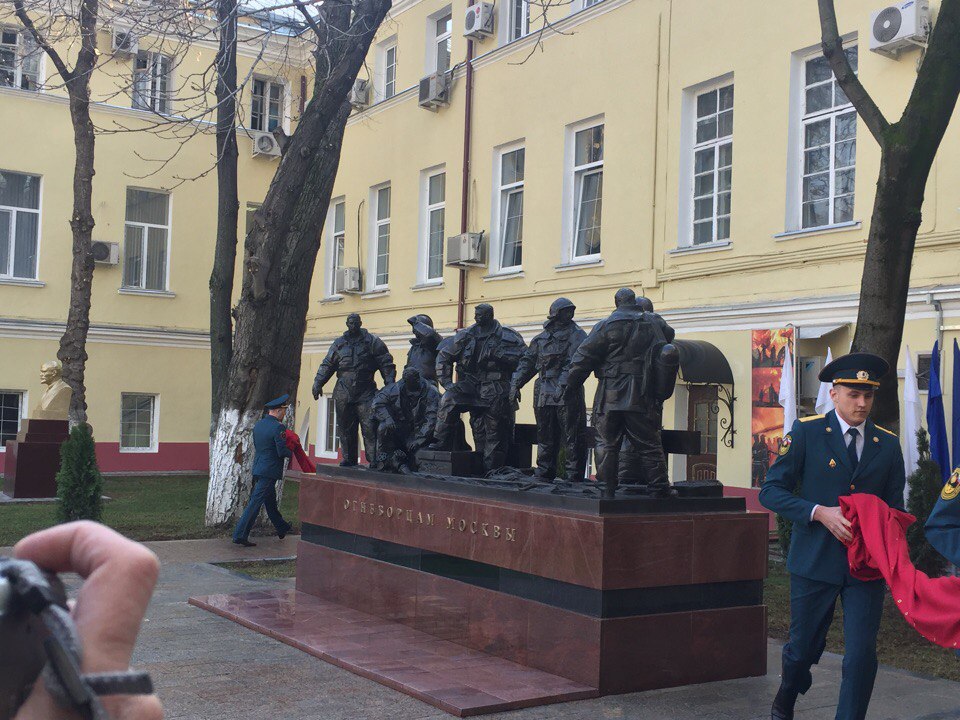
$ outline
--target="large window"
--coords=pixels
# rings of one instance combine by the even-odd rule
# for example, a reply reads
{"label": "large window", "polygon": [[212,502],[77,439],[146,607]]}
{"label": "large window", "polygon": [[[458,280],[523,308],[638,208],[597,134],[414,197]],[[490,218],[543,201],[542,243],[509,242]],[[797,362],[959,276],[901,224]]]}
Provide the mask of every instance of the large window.
{"label": "large window", "polygon": [[318,413],[319,429],[316,453],[318,457],[333,459],[337,458],[340,445],[340,440],[337,430],[335,403],[329,397],[322,397],[319,402]]}
{"label": "large window", "polygon": [[[800,219],[801,228],[812,228],[852,221],[854,204],[856,141],[856,112],[836,81],[828,62],[823,56],[818,55],[803,62],[802,140],[803,144]],[[844,50],[853,69],[857,72],[858,56],[857,49],[854,45]]]}
{"label": "large window", "polygon": [[448,9],[444,14],[435,19],[435,71],[439,73],[450,70],[452,22],[452,14]]}
{"label": "large window", "polygon": [[15,440],[19,430],[21,418],[23,414],[24,393],[20,391],[6,390],[0,390],[0,450],[4,449],[6,441]]}
{"label": "large window", "polygon": [[272,132],[281,125],[283,119],[284,105],[284,85],[278,81],[255,78],[253,82],[253,88],[250,126],[252,130]]}
{"label": "large window", "polygon": [[734,86],[730,84],[701,93],[696,98],[696,118],[694,143],[692,244],[697,245],[726,240],[730,237],[733,108]]}
{"label": "large window", "polygon": [[509,18],[508,34],[507,41],[513,41],[528,35],[530,31],[530,0],[508,0]]}
{"label": "large window", "polygon": [[39,83],[39,69],[42,52],[38,47],[32,37],[27,31],[4,27],[0,31],[0,86],[10,87],[34,91],[38,89]]}
{"label": "large window", "polygon": [[170,73],[171,61],[168,56],[154,52],[142,51],[136,56],[133,83],[133,105],[135,109],[147,110],[164,114],[170,112]]}
{"label": "large window", "polygon": [[382,56],[383,74],[382,99],[389,99],[396,94],[397,47],[395,42],[382,47]]}
{"label": "large window", "polygon": [[426,238],[426,266],[425,281],[438,281],[443,279],[444,240],[445,236],[445,172],[438,172],[427,177],[425,192],[426,210],[425,214]]}
{"label": "large window", "polygon": [[132,188],[127,188],[123,286],[145,290],[167,291],[167,271],[169,236],[169,194]]}
{"label": "large window", "polygon": [[157,395],[122,393],[121,401],[120,449],[127,451],[151,452],[157,450],[157,423],[156,419]]}
{"label": "large window", "polygon": [[600,124],[576,131],[573,140],[573,168],[574,228],[572,250],[572,260],[580,260],[599,256],[601,249],[601,221],[603,174],[604,125]]}
{"label": "large window", "polygon": [[375,212],[374,235],[375,240],[374,267],[374,288],[387,288],[389,281],[390,227],[391,199],[391,186],[380,187],[375,192]]}
{"label": "large window", "polygon": [[0,170],[0,278],[37,279],[37,256],[39,233],[40,177]]}
{"label": "large window", "polygon": [[522,264],[524,184],[525,164],[525,149],[521,147],[503,151],[500,156],[499,171],[499,216],[498,223],[499,247],[499,270],[504,271],[519,269]]}
{"label": "large window", "polygon": [[338,270],[344,266],[345,241],[345,201],[334,201],[332,214],[331,243],[329,258],[329,272],[328,295],[336,294],[336,286]]}

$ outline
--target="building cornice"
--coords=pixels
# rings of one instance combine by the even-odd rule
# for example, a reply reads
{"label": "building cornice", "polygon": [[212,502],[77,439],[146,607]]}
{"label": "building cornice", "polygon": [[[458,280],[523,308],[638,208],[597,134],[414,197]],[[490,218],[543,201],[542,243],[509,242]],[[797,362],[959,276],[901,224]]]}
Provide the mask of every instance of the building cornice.
{"label": "building cornice", "polygon": [[[169,328],[98,324],[90,326],[87,338],[88,342],[114,344],[203,349],[209,349],[209,333],[205,330],[186,330]],[[0,338],[50,340],[59,339],[66,327],[65,322],[0,317]]]}

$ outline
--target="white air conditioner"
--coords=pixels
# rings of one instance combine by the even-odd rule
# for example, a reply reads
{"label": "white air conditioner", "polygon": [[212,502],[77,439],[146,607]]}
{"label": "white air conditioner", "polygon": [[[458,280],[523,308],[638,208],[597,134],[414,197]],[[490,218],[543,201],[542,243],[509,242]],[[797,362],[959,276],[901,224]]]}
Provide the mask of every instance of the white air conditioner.
{"label": "white air conditioner", "polygon": [[116,28],[112,29],[112,50],[115,55],[137,55],[139,48],[138,39],[131,30],[127,30]]}
{"label": "white air conditioner", "polygon": [[479,233],[465,233],[447,238],[447,245],[446,266],[460,266],[483,267],[487,265],[486,250],[486,245],[483,232]]}
{"label": "white air conditioner", "polygon": [[345,267],[341,268],[337,268],[334,280],[334,293],[359,293],[361,290],[361,273],[359,268],[353,267]]}
{"label": "white air conditioner", "polygon": [[432,111],[436,111],[439,107],[448,105],[449,101],[451,78],[450,73],[443,72],[430,75],[421,79],[419,86],[419,106]]}
{"label": "white air conditioner", "polygon": [[819,356],[812,356],[810,357],[799,357],[798,361],[800,377],[800,398],[809,399],[816,399],[819,393],[820,385],[819,374],[823,368],[824,358]]}
{"label": "white air conditioner", "polygon": [[256,156],[260,155],[277,157],[281,155],[280,147],[278,142],[271,132],[253,132],[253,155]]}
{"label": "white air conditioner", "polygon": [[902,50],[925,46],[930,28],[929,0],[907,0],[882,9],[871,14],[870,25],[870,50],[889,57],[897,58]]}
{"label": "white air conditioner", "polygon": [[494,7],[492,3],[484,2],[477,2],[466,9],[464,24],[464,36],[483,41],[482,40],[493,35],[494,29]]}
{"label": "white air conditioner", "polygon": [[119,243],[99,241],[93,241],[92,246],[93,255],[96,263],[115,265],[119,264]]}
{"label": "white air conditioner", "polygon": [[366,108],[370,103],[370,85],[368,80],[359,78],[355,80],[349,95],[349,101],[352,106],[358,110]]}

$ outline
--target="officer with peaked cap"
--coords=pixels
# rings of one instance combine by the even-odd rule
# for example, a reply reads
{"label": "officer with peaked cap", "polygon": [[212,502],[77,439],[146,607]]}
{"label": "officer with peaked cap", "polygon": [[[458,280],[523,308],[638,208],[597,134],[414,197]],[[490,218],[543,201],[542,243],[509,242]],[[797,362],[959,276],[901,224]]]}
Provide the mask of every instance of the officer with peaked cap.
{"label": "officer with peaked cap", "polygon": [[792,720],[798,695],[806,693],[812,682],[810,667],[820,661],[838,597],[843,602],[845,651],[836,720],[864,720],[877,671],[876,639],[881,619],[885,586],[882,581],[861,582],[850,575],[845,544],[851,539],[850,524],[842,515],[838,498],[855,493],[878,495],[890,506],[902,510],[905,478],[902,454],[897,436],[869,420],[876,389],[889,368],[885,360],[869,353],[850,353],[824,366],[818,379],[832,384],[830,394],[836,408],[826,414],[798,419],[784,439],[777,459],[769,470],[760,493],[760,503],[794,523],[787,567],[791,577],[791,622],[788,641],[783,648],[781,685],[771,709],[772,720]]}
{"label": "officer with peaked cap", "polygon": [[280,422],[289,404],[289,395],[285,394],[265,404],[266,415],[254,425],[253,440],[255,451],[253,470],[253,490],[249,501],[233,533],[233,543],[248,547],[256,546],[248,538],[251,530],[262,507],[266,507],[267,514],[279,537],[283,539],[292,526],[284,520],[278,508],[276,490],[276,482],[282,478],[284,470],[284,460],[290,458],[292,453],[286,445],[284,434],[287,428]]}

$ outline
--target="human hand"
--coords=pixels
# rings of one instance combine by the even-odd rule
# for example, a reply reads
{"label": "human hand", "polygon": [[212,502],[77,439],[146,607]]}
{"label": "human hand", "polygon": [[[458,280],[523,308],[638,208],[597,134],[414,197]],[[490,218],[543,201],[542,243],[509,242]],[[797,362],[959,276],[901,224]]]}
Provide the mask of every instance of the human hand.
{"label": "human hand", "polygon": [[840,507],[827,507],[822,505],[817,507],[814,512],[813,519],[821,523],[840,541],[845,544],[849,543],[852,539],[852,533],[850,532],[851,524],[843,515]]}
{"label": "human hand", "polygon": [[509,398],[513,401],[519,403],[521,400],[521,393],[520,389],[515,386],[511,386],[509,392]]}
{"label": "human hand", "polygon": [[315,400],[319,400],[319,398],[323,395],[321,386],[315,384],[312,389],[312,394]]}
{"label": "human hand", "polygon": [[[143,546],[125,538],[107,527],[88,521],[63,524],[31,535],[18,542],[13,556],[31,561],[51,572],[75,572],[85,579],[71,613],[83,647],[82,673],[111,672],[128,669],[137,635],[158,576],[159,564],[156,556]],[[162,720],[162,705],[156,696],[129,696],[106,697],[102,699],[104,707],[114,720]],[[46,690],[42,680],[38,681],[14,720],[73,720],[79,716],[73,711],[60,707]]]}

